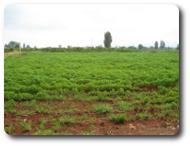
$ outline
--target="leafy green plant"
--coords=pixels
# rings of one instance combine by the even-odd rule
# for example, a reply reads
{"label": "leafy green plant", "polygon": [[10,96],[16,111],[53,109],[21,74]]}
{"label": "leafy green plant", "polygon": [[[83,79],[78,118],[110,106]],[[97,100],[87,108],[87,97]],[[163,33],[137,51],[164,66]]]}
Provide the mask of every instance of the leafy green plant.
{"label": "leafy green plant", "polygon": [[61,118],[60,117],[59,121],[61,125],[71,125],[76,123],[76,119],[70,116],[65,116]]}
{"label": "leafy green plant", "polygon": [[12,125],[6,126],[5,125],[4,129],[7,134],[13,134],[14,128],[15,127],[11,124]]}
{"label": "leafy green plant", "polygon": [[104,96],[100,95],[96,97],[97,101],[107,101],[109,98],[106,96]]}
{"label": "leafy green plant", "polygon": [[[15,97],[14,92],[12,91],[5,91],[4,93],[6,101],[7,100],[14,99]],[[7,88],[9,88],[8,86]]]}
{"label": "leafy green plant", "polygon": [[25,92],[24,93],[22,92],[17,94],[16,95],[15,100],[20,101],[28,101],[33,99],[33,95],[29,93]]}
{"label": "leafy green plant", "polygon": [[40,130],[42,129],[38,130],[34,133],[34,135],[38,135],[38,136],[42,135],[46,136],[50,135],[54,135],[55,134],[54,130],[50,129],[48,129]]}
{"label": "leafy green plant", "polygon": [[111,115],[110,118],[111,121],[118,124],[123,124],[124,123],[126,119],[126,115],[124,114],[118,114],[114,115]]}
{"label": "leafy green plant", "polygon": [[134,107],[133,103],[124,101],[120,101],[118,104],[119,109],[123,111],[129,111],[133,109],[134,109]]}
{"label": "leafy green plant", "polygon": [[21,121],[20,124],[21,128],[23,132],[28,132],[32,130],[32,126],[31,122],[25,121]]}
{"label": "leafy green plant", "polygon": [[47,111],[48,110],[44,107],[39,105],[35,107],[35,111],[38,113],[43,113]]}
{"label": "leafy green plant", "polygon": [[52,121],[53,129],[58,130],[60,127],[61,129],[61,123],[59,119],[56,119]]}
{"label": "leafy green plant", "polygon": [[43,91],[41,91],[36,94],[36,99],[41,100],[46,99],[50,96],[48,94]]}
{"label": "leafy green plant", "polygon": [[5,111],[7,112],[11,112],[11,113],[15,112],[16,101],[15,103],[14,99],[9,99],[11,100],[5,101]]}
{"label": "leafy green plant", "polygon": [[32,100],[27,102],[26,105],[27,106],[31,108],[34,108],[35,109],[37,105],[37,103],[35,99]]}
{"label": "leafy green plant", "polygon": [[94,106],[92,111],[95,112],[102,114],[109,113],[113,110],[111,106],[107,104],[100,104],[95,106]]}
{"label": "leafy green plant", "polygon": [[146,120],[150,119],[151,115],[149,113],[145,112],[140,112],[142,113],[138,113],[136,116],[137,119],[142,120]]}
{"label": "leafy green plant", "polygon": [[[38,122],[39,131],[35,133],[44,134],[55,134],[63,131],[58,131],[63,127],[71,126],[79,122],[87,121],[92,122],[96,121],[96,116],[89,117],[89,115],[80,118],[76,120],[73,116],[73,113],[91,111],[100,114],[124,112],[127,113],[135,113],[125,117],[125,121],[146,120],[153,118],[158,118],[166,120],[175,121],[179,118],[179,55],[177,51],[173,50],[158,50],[154,51],[148,50],[119,50],[113,49],[107,50],[102,48],[98,50],[83,48],[67,50],[58,50],[55,49],[45,51],[35,51],[26,53],[19,56],[12,56],[6,57],[4,66],[5,76],[4,88],[5,98],[5,112],[14,112],[21,117],[25,115],[37,114],[46,116],[47,113],[65,115],[72,113],[71,116],[59,117],[52,130],[46,130],[44,122]],[[115,114],[116,122],[120,120],[119,114]],[[65,102],[62,107],[58,102]],[[84,103],[84,111],[80,109]],[[68,130],[63,133],[73,133]],[[20,124],[17,119],[15,125]],[[55,105],[51,105],[55,102]],[[88,132],[91,133],[90,129]]]}
{"label": "leafy green plant", "polygon": [[44,120],[40,120],[39,123],[39,129],[44,130],[42,129],[46,129],[45,128],[46,121]]}

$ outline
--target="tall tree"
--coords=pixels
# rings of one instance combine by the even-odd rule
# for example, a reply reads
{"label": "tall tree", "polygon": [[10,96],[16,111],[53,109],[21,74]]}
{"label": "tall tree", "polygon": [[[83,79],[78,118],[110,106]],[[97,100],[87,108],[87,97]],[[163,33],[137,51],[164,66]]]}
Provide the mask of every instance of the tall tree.
{"label": "tall tree", "polygon": [[138,47],[139,49],[143,49],[145,47],[141,44],[139,44]]}
{"label": "tall tree", "polygon": [[110,48],[111,46],[112,41],[112,37],[110,32],[106,32],[104,35],[104,44],[105,48]]}
{"label": "tall tree", "polygon": [[158,49],[158,41],[155,41],[154,46],[155,49]]}
{"label": "tall tree", "polygon": [[10,41],[7,46],[9,48],[13,49],[18,48],[16,49],[20,48],[20,43],[15,41]]}
{"label": "tall tree", "polygon": [[162,39],[160,42],[160,48],[163,48],[161,49],[165,48],[165,43]]}
{"label": "tall tree", "polygon": [[23,49],[27,48],[26,47],[25,42],[23,45]]}
{"label": "tall tree", "polygon": [[30,45],[26,45],[26,48],[29,49],[31,48]]}

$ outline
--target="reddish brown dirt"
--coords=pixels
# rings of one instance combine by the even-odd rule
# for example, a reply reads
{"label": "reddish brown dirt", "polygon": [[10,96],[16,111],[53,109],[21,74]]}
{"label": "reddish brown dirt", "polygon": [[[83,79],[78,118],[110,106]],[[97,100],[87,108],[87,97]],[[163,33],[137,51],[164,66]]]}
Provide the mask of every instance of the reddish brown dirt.
{"label": "reddish brown dirt", "polygon": [[96,133],[99,135],[173,135],[177,133],[179,128],[174,124],[170,123],[165,122],[167,121],[153,120],[143,121],[138,120],[134,122],[126,122],[123,124],[115,124],[107,120],[103,121],[100,120],[97,124],[99,124],[99,126],[97,125]]}
{"label": "reddish brown dirt", "polygon": [[[85,134],[96,135],[173,135],[177,133],[179,129],[179,125],[176,123],[170,121],[157,119],[146,120],[142,121],[143,120],[137,120],[133,122],[127,122],[127,121],[123,124],[116,124],[110,121],[107,115],[103,115],[94,113],[90,110],[94,104],[96,104],[99,102],[85,101],[86,102],[80,101],[68,100],[64,101],[42,101],[38,102],[38,105],[49,105],[51,108],[51,112],[37,113],[35,111],[31,114],[27,115],[28,114],[18,115],[15,113],[11,113],[5,112],[5,128],[13,124],[14,130],[9,134],[16,135],[32,135],[39,130],[39,122],[43,119],[47,121],[46,125],[46,129],[53,129],[52,120],[57,120],[61,117],[67,115],[75,118],[76,120],[74,124],[73,123],[68,125],[63,125],[58,129],[57,129],[55,134],[62,135],[62,134],[77,135]],[[22,121],[31,122],[32,126],[32,130],[27,132],[28,131],[23,131],[19,124]],[[26,110],[27,106],[23,105],[23,103],[17,103],[17,110]],[[76,111],[63,112],[64,110],[69,108],[71,109],[74,108],[78,110]],[[81,120],[81,117],[85,115],[88,117],[85,119]],[[63,109],[63,111],[60,112],[60,109]],[[118,113],[115,110],[114,113]],[[134,111],[130,113],[136,113]]]}
{"label": "reddish brown dirt", "polygon": [[153,85],[143,85],[145,86],[141,86],[140,89],[141,91],[150,92],[157,91],[158,89],[158,87]]}
{"label": "reddish brown dirt", "polygon": [[[75,135],[86,134],[83,132],[90,128],[90,126],[94,125],[94,127],[90,132],[90,134],[95,135],[173,135],[177,133],[179,129],[179,126],[174,123],[171,123],[166,121],[156,120],[140,121],[140,120],[133,122],[126,122],[123,124],[116,124],[101,116],[97,115],[96,116],[96,120],[91,122],[91,121],[86,120],[82,122],[77,122],[74,124],[62,126],[58,131],[58,133],[63,134],[66,132],[69,134]],[[55,119],[60,117],[59,116],[51,115],[46,116],[46,115],[41,114],[37,114],[30,116],[20,116],[18,117],[13,114],[6,113],[5,116],[5,126],[11,124],[9,123],[14,123],[15,125],[15,129],[13,135],[30,135],[35,132],[38,128],[37,126],[39,123],[39,119],[46,119],[51,118]],[[16,124],[20,121],[25,121],[32,121],[33,129],[29,132],[23,132],[21,128]],[[51,124],[47,123],[45,128],[52,128]]]}

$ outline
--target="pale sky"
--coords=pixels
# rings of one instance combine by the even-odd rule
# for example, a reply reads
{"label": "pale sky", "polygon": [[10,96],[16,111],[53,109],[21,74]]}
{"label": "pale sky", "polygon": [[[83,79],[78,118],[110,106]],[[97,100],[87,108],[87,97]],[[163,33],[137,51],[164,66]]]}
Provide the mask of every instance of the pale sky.
{"label": "pale sky", "polygon": [[165,40],[167,46],[171,46],[176,47],[179,42],[179,10],[175,5],[151,4],[75,4],[13,4],[6,7],[4,15],[4,44],[12,40],[27,44],[33,47],[33,46],[42,47],[53,46],[57,47],[58,45],[67,46],[92,46],[103,45],[104,35],[105,31],[110,31],[113,39],[112,46],[129,46],[133,45],[136,46],[140,43],[146,46],[153,46],[155,41]]}

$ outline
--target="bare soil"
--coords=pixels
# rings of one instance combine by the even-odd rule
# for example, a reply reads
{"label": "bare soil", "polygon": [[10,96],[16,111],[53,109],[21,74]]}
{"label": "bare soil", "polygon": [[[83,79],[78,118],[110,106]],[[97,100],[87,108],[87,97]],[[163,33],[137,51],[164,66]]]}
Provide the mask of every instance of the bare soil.
{"label": "bare soil", "polygon": [[[18,102],[16,107],[17,113],[11,113],[5,112],[4,116],[5,120],[5,127],[10,127],[11,125],[14,127],[10,135],[32,135],[39,130],[39,124],[42,119],[47,121],[45,125],[45,129],[53,129],[55,132],[55,135],[96,135],[174,135],[178,133],[179,129],[179,124],[165,119],[154,119],[144,120],[126,121],[122,124],[115,124],[109,120],[108,115],[95,113],[90,110],[92,106],[98,103],[93,101],[81,101],[68,100],[64,101],[41,101],[37,104],[41,106],[47,105],[52,108],[49,110],[41,113],[37,112],[33,109],[33,113],[29,114],[19,114],[18,116],[18,111],[28,110],[30,109],[21,102]],[[66,115],[75,118],[75,123],[67,125],[61,125],[59,129],[54,130],[52,124],[52,120],[57,120]],[[31,122],[32,128],[30,131],[23,131],[19,124],[21,121],[27,122]],[[135,111],[129,113],[131,114],[135,114]],[[76,109],[73,112],[72,109]],[[117,111],[113,112],[117,114]]]}

